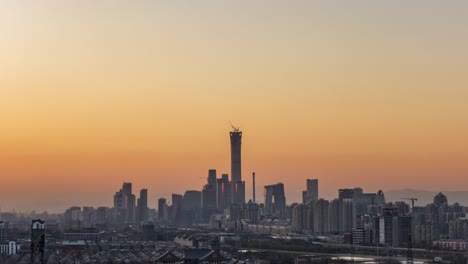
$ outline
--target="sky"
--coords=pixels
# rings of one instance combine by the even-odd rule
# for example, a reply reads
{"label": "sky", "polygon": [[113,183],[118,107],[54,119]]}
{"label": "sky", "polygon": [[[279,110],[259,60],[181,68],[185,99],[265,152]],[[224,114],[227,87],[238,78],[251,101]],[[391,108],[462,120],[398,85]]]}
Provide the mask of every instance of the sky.
{"label": "sky", "polygon": [[257,193],[263,193],[262,186],[279,182],[285,183],[288,204],[299,200],[307,178],[319,178],[320,196],[329,199],[337,196],[337,189],[359,186],[370,192],[405,188],[455,191],[468,190],[468,179],[468,1],[401,0],[389,1],[151,1],[69,0],[26,1],[6,0],[0,2],[0,209],[61,211],[73,205],[111,206],[114,194],[125,180],[133,182],[135,192],[142,188],[149,188],[149,206],[156,207],[157,199],[190,189],[201,190],[209,169],[217,169],[218,174],[230,172],[229,134],[231,121],[243,131],[242,173],[247,185],[247,198],[251,197],[251,172],[257,172]]}

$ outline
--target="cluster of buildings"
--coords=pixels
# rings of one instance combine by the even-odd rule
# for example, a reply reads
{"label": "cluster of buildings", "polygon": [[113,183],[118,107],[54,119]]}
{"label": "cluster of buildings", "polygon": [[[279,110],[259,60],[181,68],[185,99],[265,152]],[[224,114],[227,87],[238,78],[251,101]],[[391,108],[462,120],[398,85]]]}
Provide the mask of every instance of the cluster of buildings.
{"label": "cluster of buildings", "polygon": [[213,215],[221,213],[233,206],[241,207],[245,207],[245,181],[242,180],[241,159],[242,133],[239,128],[235,128],[230,132],[231,154],[231,179],[229,179],[229,174],[222,174],[218,179],[217,171],[213,169],[208,170],[207,181],[201,190],[187,190],[183,195],[179,194],[173,194],[170,206],[165,198],[158,199],[158,209],[159,221],[163,223],[171,223],[180,226],[190,226],[194,224],[207,223]]}
{"label": "cluster of buildings", "polygon": [[[71,207],[62,214],[47,222],[48,234],[59,234],[58,240],[48,239],[60,247],[61,261],[66,264],[68,256],[78,252],[94,263],[104,259],[115,261],[150,261],[154,263],[240,263],[221,255],[215,250],[194,253],[180,251],[184,243],[192,243],[190,239],[175,237],[179,247],[137,255],[137,247],[145,247],[133,241],[158,241],[158,229],[188,230],[194,227],[204,230],[263,235],[305,237],[309,240],[326,237],[337,243],[360,245],[395,247],[428,247],[455,250],[466,250],[468,246],[468,218],[466,218],[466,208],[457,203],[449,204],[446,196],[440,193],[434,197],[433,203],[423,206],[414,206],[414,198],[407,198],[413,202],[412,206],[402,201],[393,203],[387,203],[383,191],[368,193],[361,188],[339,189],[337,198],[328,201],[319,196],[319,179],[307,179],[301,203],[287,204],[284,183],[278,183],[264,186],[264,202],[257,202],[255,190],[255,173],[252,174],[253,185],[252,192],[252,199],[246,202],[246,190],[241,171],[241,153],[242,133],[237,127],[230,132],[231,154],[231,174],[218,174],[215,169],[209,169],[206,182],[200,190],[188,190],[183,194],[172,194],[170,203],[164,198],[158,199],[158,207],[154,209],[148,207],[148,189],[140,189],[138,197],[133,192],[131,182],[124,182],[121,188],[114,194],[112,207]],[[26,249],[21,247],[25,243],[20,243],[4,235],[9,223],[0,221],[0,255],[15,255],[19,251],[28,252],[28,258],[33,262],[43,263],[46,241],[45,222],[41,220],[33,220],[29,232],[30,237]],[[132,241],[127,248],[119,244],[118,250],[112,246],[104,250],[106,243],[116,243],[121,240]],[[130,237],[119,232],[125,232],[129,230],[137,231],[139,235]],[[199,256],[198,260],[190,260],[192,254]]]}
{"label": "cluster of buildings", "polygon": [[3,221],[0,221],[0,254],[9,255],[15,255],[17,251],[20,247],[20,245],[17,245],[15,241],[11,240],[8,240],[5,233],[6,225]]}

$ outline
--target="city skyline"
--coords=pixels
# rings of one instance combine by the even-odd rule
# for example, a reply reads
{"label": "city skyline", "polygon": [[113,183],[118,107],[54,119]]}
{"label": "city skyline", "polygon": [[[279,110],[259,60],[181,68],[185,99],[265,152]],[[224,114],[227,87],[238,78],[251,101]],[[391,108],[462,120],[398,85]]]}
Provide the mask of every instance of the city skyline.
{"label": "city skyline", "polygon": [[415,264],[438,263],[468,264],[468,1],[408,0],[377,1],[281,0],[236,1],[202,0],[191,1],[61,0],[26,1],[0,0],[0,263],[28,264],[127,263],[179,264],[186,263],[246,264],[397,263]]}
{"label": "city skyline", "polygon": [[244,131],[242,151],[242,171],[247,201],[251,196],[251,173],[256,171],[258,195],[262,186],[283,182],[288,201],[300,201],[305,179],[319,179],[321,183],[320,195],[326,198],[334,197],[338,188],[359,186],[367,190],[394,190],[410,188],[437,191],[467,191],[468,159],[467,80],[465,75],[468,60],[467,45],[468,4],[464,2],[446,4],[435,1],[397,1],[390,3],[344,3],[340,6],[326,2],[297,1],[293,4],[279,1],[248,3],[177,4],[146,1],[136,4],[105,0],[98,3],[94,1],[29,3],[10,1],[0,3],[0,107],[0,177],[0,205],[2,209],[59,211],[75,204],[110,205],[109,195],[124,182],[132,182],[137,189],[149,188],[148,203],[154,207],[157,198],[190,189],[200,189],[208,169],[216,169],[218,174],[231,173],[228,131],[230,120]]}

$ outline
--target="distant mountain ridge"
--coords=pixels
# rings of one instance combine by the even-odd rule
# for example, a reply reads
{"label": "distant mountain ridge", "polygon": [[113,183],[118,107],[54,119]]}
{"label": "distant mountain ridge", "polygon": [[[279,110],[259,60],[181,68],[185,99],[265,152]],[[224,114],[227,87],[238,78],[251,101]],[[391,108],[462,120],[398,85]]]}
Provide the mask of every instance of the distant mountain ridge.
{"label": "distant mountain ridge", "polygon": [[[385,197],[387,202],[391,202],[402,201],[401,197],[402,198],[419,198],[415,205],[420,206],[424,206],[433,202],[434,196],[440,192],[424,190],[406,189],[401,190],[394,190],[385,192]],[[468,206],[468,191],[439,191],[447,196],[448,201],[449,205],[457,202],[464,206]],[[405,202],[410,203],[410,200]]]}

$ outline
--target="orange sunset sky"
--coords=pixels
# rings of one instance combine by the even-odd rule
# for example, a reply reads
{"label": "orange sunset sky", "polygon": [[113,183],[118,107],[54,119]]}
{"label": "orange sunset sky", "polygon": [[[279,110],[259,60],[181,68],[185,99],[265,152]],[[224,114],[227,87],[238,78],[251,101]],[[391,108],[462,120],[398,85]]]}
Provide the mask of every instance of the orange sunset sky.
{"label": "orange sunset sky", "polygon": [[125,180],[133,182],[135,192],[144,187],[149,189],[150,206],[155,207],[158,198],[190,189],[201,189],[209,168],[218,169],[218,174],[230,172],[229,139],[229,119],[243,131],[243,177],[246,181],[247,198],[251,197],[251,171],[257,172],[257,193],[262,194],[262,185],[281,182],[285,184],[288,204],[299,200],[307,178],[318,178],[320,182],[320,197],[333,198],[339,188],[361,186],[367,191],[390,190],[409,188],[433,190],[468,190],[468,1],[462,1],[178,1],[77,1],[23,1],[8,0],[0,2],[0,206],[2,210],[39,210],[60,211],[72,205],[111,205],[113,195]]}

